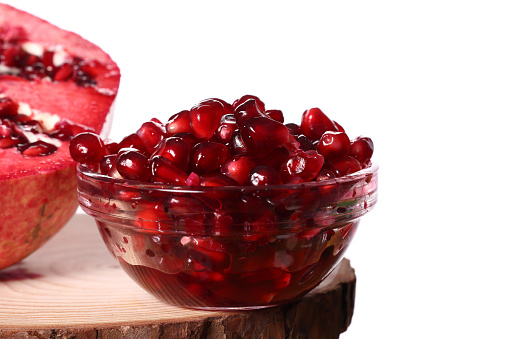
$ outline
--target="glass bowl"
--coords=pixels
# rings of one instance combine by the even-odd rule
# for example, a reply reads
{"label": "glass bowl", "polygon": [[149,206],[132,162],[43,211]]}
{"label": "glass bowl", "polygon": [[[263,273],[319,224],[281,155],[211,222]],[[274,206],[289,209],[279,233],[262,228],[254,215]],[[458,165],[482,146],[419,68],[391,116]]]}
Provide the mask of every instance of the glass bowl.
{"label": "glass bowl", "polygon": [[374,165],[348,176],[324,181],[261,187],[251,186],[190,187],[143,183],[104,176],[78,165],[78,197],[82,209],[94,218],[106,246],[127,274],[143,288],[158,298],[175,306],[212,310],[256,309],[287,303],[304,295],[317,286],[338,264],[354,235],[362,216],[373,208],[377,200],[378,166]]}

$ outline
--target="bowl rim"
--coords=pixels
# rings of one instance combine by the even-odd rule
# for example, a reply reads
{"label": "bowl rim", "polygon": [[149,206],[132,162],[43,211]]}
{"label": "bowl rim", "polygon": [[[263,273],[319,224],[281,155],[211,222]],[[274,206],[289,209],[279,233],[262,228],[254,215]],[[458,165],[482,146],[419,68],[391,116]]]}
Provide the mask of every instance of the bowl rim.
{"label": "bowl rim", "polygon": [[371,162],[369,166],[356,172],[337,178],[320,181],[311,181],[299,183],[288,183],[277,185],[255,186],[242,185],[214,186],[188,186],[170,185],[162,183],[150,183],[133,180],[119,178],[115,178],[95,172],[88,167],[82,164],[77,164],[77,173],[80,180],[84,177],[94,181],[106,182],[111,185],[117,185],[125,188],[129,187],[135,189],[144,190],[177,191],[187,193],[213,191],[249,191],[254,190],[258,191],[263,190],[292,190],[314,187],[319,187],[331,185],[339,185],[354,182],[369,176],[374,176],[378,174],[379,166],[377,162]]}

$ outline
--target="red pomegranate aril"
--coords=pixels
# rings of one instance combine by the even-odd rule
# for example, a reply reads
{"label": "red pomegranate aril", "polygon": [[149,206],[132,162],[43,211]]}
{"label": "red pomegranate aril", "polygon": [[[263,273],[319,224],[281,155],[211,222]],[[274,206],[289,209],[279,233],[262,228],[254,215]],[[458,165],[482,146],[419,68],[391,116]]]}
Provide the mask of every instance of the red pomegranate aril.
{"label": "red pomegranate aril", "polygon": [[324,157],[320,154],[315,151],[305,151],[300,150],[292,154],[291,154],[287,162],[282,165],[279,171],[283,182],[287,182],[296,177],[300,177],[305,181],[309,181],[313,180],[322,168],[324,161]]}
{"label": "red pomegranate aril", "polygon": [[236,181],[240,185],[244,185],[248,184],[249,180],[250,171],[257,165],[257,159],[251,156],[247,156],[237,155],[238,156],[233,156],[227,159],[221,167],[221,173],[231,178]]}
{"label": "red pomegranate aril", "polygon": [[365,164],[369,163],[373,153],[374,149],[373,143],[371,139],[366,137],[359,137],[352,141],[349,155],[354,158],[358,160],[361,164]]}
{"label": "red pomegranate aril", "polygon": [[212,137],[219,126],[222,116],[226,114],[223,104],[219,101],[213,99],[209,99],[199,103],[199,104],[193,107],[190,111],[192,134],[198,138],[204,140],[209,139]]}
{"label": "red pomegranate aril", "polygon": [[182,138],[190,147],[191,148],[195,146],[196,144],[200,142],[193,134],[186,132],[180,132],[182,133],[177,133],[172,136],[175,137]]}
{"label": "red pomegranate aril", "polygon": [[343,158],[349,154],[350,150],[350,140],[346,133],[342,132],[336,132],[328,131],[323,134],[319,141],[317,147],[317,151],[327,160],[339,159]]}
{"label": "red pomegranate aril", "polygon": [[268,117],[281,123],[284,123],[284,116],[282,111],[281,110],[271,109],[273,110],[269,110],[265,111],[265,113]]}
{"label": "red pomegranate aril", "polygon": [[188,110],[184,110],[171,116],[166,124],[166,130],[169,135],[173,135],[177,133],[192,133],[190,112]]}
{"label": "red pomegranate aril", "polygon": [[274,150],[268,154],[259,161],[261,165],[264,165],[272,167],[276,169],[279,169],[283,163],[287,161],[289,157],[290,153],[287,148],[283,147],[279,147]]}
{"label": "red pomegranate aril", "polygon": [[251,118],[258,117],[267,117],[260,108],[257,103],[255,99],[249,99],[244,102],[235,108],[234,112],[234,116],[239,127],[246,121]]}
{"label": "red pomegranate aril", "polygon": [[215,134],[215,135],[222,143],[226,143],[230,141],[233,133],[237,128],[237,126],[235,118],[233,114],[227,114],[222,117],[220,124]]}
{"label": "red pomegranate aril", "polygon": [[109,173],[112,167],[115,162],[117,155],[115,154],[111,154],[113,155],[107,155],[102,158],[99,164],[100,173],[106,175]]}
{"label": "red pomegranate aril", "polygon": [[290,133],[291,134],[295,136],[302,134],[300,127],[300,126],[294,123],[288,123],[284,125],[288,128],[288,129]]}
{"label": "red pomegranate aril", "polygon": [[248,149],[243,140],[239,130],[235,130],[232,134],[232,136],[230,141],[228,145],[231,153],[234,155],[245,155],[249,153]]}
{"label": "red pomegranate aril", "polygon": [[318,108],[314,108],[307,110],[303,113],[300,128],[303,134],[307,136],[311,141],[319,140],[323,133],[330,131],[337,131],[336,127],[332,121]]}
{"label": "red pomegranate aril", "polygon": [[333,121],[333,124],[338,132],[345,132],[344,128],[341,125],[335,121]]}
{"label": "red pomegranate aril", "polygon": [[299,144],[299,148],[304,151],[315,150],[316,150],[315,146],[314,145],[305,135],[302,134],[295,137],[296,140]]}
{"label": "red pomegranate aril", "polygon": [[187,173],[171,163],[168,159],[163,156],[157,155],[150,159],[150,165],[152,177],[152,181],[156,183],[164,183],[172,185],[179,185],[184,186],[188,177]]}
{"label": "red pomegranate aril", "polygon": [[108,153],[113,155],[118,153],[120,149],[120,148],[119,144],[109,139],[107,139],[103,141],[108,151]]}
{"label": "red pomegranate aril", "polygon": [[116,164],[116,169],[121,176],[126,179],[142,181],[148,181],[151,175],[151,171],[148,158],[143,154],[138,151],[133,150],[129,150],[122,152],[122,149],[117,157]]}
{"label": "red pomegranate aril", "polygon": [[196,173],[192,172],[191,172],[187,178],[186,181],[186,185],[191,187],[195,187],[200,186],[200,178]]}
{"label": "red pomegranate aril", "polygon": [[5,98],[0,98],[0,118],[2,118],[14,116],[18,114],[18,112],[19,104],[7,97],[3,97]]}
{"label": "red pomegranate aril", "polygon": [[[238,184],[235,180],[221,173],[214,172],[214,173],[205,174],[201,176],[200,177],[200,186],[204,187],[208,187],[231,186],[237,186]],[[220,194],[219,191],[218,194]]]}
{"label": "red pomegranate aril", "polygon": [[220,168],[221,166],[226,160],[230,155],[229,150],[227,146],[221,143],[211,142],[203,142],[194,146],[191,152],[189,168],[192,171],[198,174],[206,174],[214,171]]}
{"label": "red pomegranate aril", "polygon": [[259,186],[278,185],[282,184],[282,180],[278,171],[272,167],[268,166],[260,165],[253,168],[250,173],[249,180],[250,184],[254,186]]}
{"label": "red pomegranate aril", "polygon": [[24,156],[46,156],[56,152],[58,148],[54,145],[40,140],[34,142],[26,144],[21,144],[17,146],[19,152]]}
{"label": "red pomegranate aril", "polygon": [[166,132],[163,126],[156,123],[152,121],[147,122],[143,123],[136,133],[140,138],[148,152],[153,153],[156,148],[161,141],[166,138]]}
{"label": "red pomegranate aril", "polygon": [[142,154],[146,156],[150,156],[150,153],[145,146],[145,145],[141,139],[137,134],[131,134],[127,136],[119,143],[119,147],[120,149],[127,148],[133,148],[137,150]]}
{"label": "red pomegranate aril", "polygon": [[52,137],[54,137],[60,140],[69,140],[73,137],[81,133],[88,132],[93,133],[93,129],[87,126],[70,121],[66,119],[62,119],[56,123],[53,129],[56,131],[49,135]]}
{"label": "red pomegranate aril", "polygon": [[254,99],[256,101],[257,105],[263,113],[265,110],[265,104],[257,96],[251,95],[245,95],[240,98],[234,101],[232,105],[234,109],[235,109],[246,101],[250,99]]}
{"label": "red pomegranate aril", "polygon": [[74,69],[73,65],[69,63],[65,63],[58,67],[54,75],[53,80],[56,81],[64,81],[68,79],[73,75]]}
{"label": "red pomegranate aril", "polygon": [[89,132],[85,132],[79,134],[71,140],[69,145],[69,149],[71,156],[76,162],[88,164],[99,163],[103,157],[107,154],[107,150],[105,145],[101,137],[94,133]]}
{"label": "red pomegranate aril", "polygon": [[240,133],[245,144],[249,152],[259,157],[265,156],[278,147],[286,145],[291,141],[291,136],[286,126],[272,119],[264,117],[255,117],[246,121],[240,128]]}
{"label": "red pomegranate aril", "polygon": [[171,137],[162,141],[154,152],[152,156],[156,156],[159,155],[164,157],[169,160],[172,164],[183,171],[187,171],[190,157],[190,152],[191,148],[188,143],[181,138],[177,137]]}
{"label": "red pomegranate aril", "polygon": [[341,177],[350,174],[354,173],[362,169],[362,167],[358,160],[352,157],[348,156],[344,158],[339,160],[335,160],[331,161],[332,166],[333,165],[330,169],[334,171],[337,177]]}

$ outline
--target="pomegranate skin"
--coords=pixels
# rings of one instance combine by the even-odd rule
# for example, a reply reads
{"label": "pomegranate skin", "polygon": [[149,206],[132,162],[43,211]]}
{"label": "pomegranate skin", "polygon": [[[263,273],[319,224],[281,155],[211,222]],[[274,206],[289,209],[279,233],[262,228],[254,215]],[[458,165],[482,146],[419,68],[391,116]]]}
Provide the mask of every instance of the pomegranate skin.
{"label": "pomegranate skin", "polygon": [[[60,148],[57,152],[45,158],[47,160],[59,159],[59,162],[53,162],[53,167],[44,169],[36,175],[5,179],[0,178],[0,221],[0,269],[8,267],[22,260],[40,247],[64,226],[76,211],[78,205],[77,196],[76,170],[75,165],[71,160],[66,149]],[[0,165],[0,172],[5,166]]]}

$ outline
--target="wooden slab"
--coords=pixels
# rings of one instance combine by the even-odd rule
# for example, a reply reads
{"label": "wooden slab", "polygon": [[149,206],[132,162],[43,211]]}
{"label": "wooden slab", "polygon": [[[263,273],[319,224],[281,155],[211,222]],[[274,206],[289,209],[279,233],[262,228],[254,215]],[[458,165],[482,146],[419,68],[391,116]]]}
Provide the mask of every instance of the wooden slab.
{"label": "wooden slab", "polygon": [[0,338],[7,338],[277,338],[336,338],[349,326],[353,314],[356,276],[348,260],[344,259],[342,263],[314,293],[296,302],[283,306],[254,311],[236,312],[216,312],[192,310],[170,306],[158,300],[143,290],[124,273],[103,244],[94,222],[88,215],[76,214],[61,232],[42,248],[22,262],[0,272]]}

